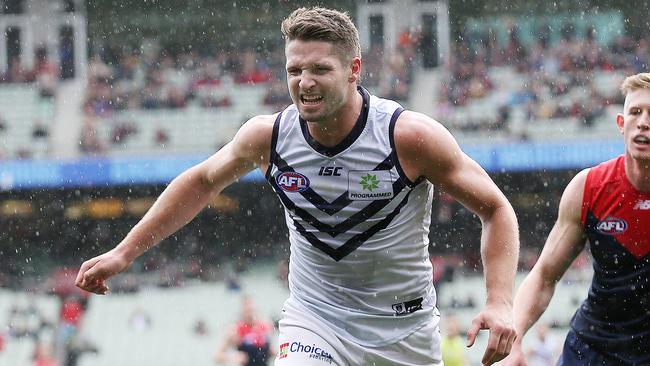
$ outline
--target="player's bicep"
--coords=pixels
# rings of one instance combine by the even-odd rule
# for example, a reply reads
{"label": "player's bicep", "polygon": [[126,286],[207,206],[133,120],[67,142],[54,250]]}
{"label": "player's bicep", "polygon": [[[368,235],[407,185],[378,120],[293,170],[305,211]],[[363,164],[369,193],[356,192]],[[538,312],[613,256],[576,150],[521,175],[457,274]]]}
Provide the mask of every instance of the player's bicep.
{"label": "player's bicep", "polygon": [[269,158],[273,123],[273,116],[259,116],[250,120],[241,127],[231,142],[226,145],[197,167],[201,171],[206,183],[218,191],[254,169],[267,163]]}
{"label": "player's bicep", "polygon": [[558,281],[574,260],[583,249],[586,243],[586,237],[583,225],[581,221],[581,215],[583,195],[586,177],[588,171],[586,170],[577,175],[568,185],[563,194],[560,203],[558,214],[558,218],[549,234],[536,268],[546,281]]}
{"label": "player's bicep", "polygon": [[254,168],[254,165],[248,160],[237,156],[233,150],[233,142],[231,141],[206,160],[197,166],[204,178],[204,184],[208,185],[214,189],[220,191],[225,187]]}

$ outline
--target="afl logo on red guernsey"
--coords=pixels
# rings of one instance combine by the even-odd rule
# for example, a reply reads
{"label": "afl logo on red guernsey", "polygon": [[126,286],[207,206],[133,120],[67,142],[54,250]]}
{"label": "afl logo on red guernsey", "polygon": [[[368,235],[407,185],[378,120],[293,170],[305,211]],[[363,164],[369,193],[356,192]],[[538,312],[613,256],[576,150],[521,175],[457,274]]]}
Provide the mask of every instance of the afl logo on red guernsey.
{"label": "afl logo on red guernsey", "polygon": [[623,220],[618,218],[610,217],[599,222],[597,226],[597,230],[601,233],[607,235],[616,235],[621,234],[626,231],[628,224]]}
{"label": "afl logo on red guernsey", "polygon": [[305,176],[299,173],[295,172],[286,172],[277,176],[276,181],[280,188],[285,191],[290,192],[301,192],[306,190],[309,186],[309,179]]}

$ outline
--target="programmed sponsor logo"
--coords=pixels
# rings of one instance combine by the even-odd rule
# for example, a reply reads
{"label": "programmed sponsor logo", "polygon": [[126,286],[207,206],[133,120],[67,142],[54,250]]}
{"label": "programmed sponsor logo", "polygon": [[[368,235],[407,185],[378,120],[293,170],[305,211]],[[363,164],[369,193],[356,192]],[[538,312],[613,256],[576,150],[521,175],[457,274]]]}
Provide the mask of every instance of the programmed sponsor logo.
{"label": "programmed sponsor logo", "polygon": [[294,342],[288,343],[282,343],[280,350],[280,354],[279,358],[286,358],[289,353],[300,353],[307,354],[309,358],[321,361],[328,364],[332,364],[333,360],[332,356],[326,351],[319,347],[314,344],[304,344],[301,342]]}
{"label": "programmed sponsor logo", "polygon": [[349,194],[351,199],[367,199],[386,198],[390,198],[393,196],[392,192],[382,192],[380,193],[351,193]]}
{"label": "programmed sponsor logo", "polygon": [[390,170],[384,170],[382,171],[350,171],[348,174],[348,198],[351,200],[382,200],[394,198],[393,187],[393,181]]}
{"label": "programmed sponsor logo", "polygon": [[309,186],[309,179],[302,174],[295,172],[286,172],[277,176],[276,181],[282,190],[289,192],[301,192],[306,190]]}
{"label": "programmed sponsor logo", "polygon": [[596,229],[601,233],[607,235],[616,235],[621,234],[625,232],[628,226],[624,220],[617,218],[612,217],[608,217],[598,223]]}
{"label": "programmed sponsor logo", "polygon": [[650,200],[638,200],[635,205],[634,208],[634,210],[650,210]]}

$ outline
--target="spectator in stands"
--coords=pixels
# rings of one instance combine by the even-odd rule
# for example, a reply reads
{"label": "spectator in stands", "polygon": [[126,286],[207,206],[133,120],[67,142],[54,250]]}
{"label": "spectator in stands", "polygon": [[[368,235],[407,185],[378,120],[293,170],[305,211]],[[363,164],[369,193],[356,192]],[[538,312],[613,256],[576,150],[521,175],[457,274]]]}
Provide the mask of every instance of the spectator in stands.
{"label": "spectator in stands", "polygon": [[130,122],[123,122],[119,121],[113,128],[112,131],[112,135],[111,142],[114,144],[124,144],[130,135],[138,133],[138,128],[134,123]]}
{"label": "spectator in stands", "polygon": [[68,338],[70,333],[75,332],[78,327],[83,316],[84,310],[84,305],[79,297],[75,296],[70,296],[65,298],[61,307],[60,318],[60,324],[62,328],[61,332],[64,333],[64,338]]}
{"label": "spectator in stands", "polygon": [[407,57],[399,46],[395,51],[384,55],[384,63],[385,67],[382,68],[382,78],[379,85],[379,89],[382,94],[392,99],[405,100],[408,95],[408,85],[409,77],[407,73],[409,69],[407,66]]}
{"label": "spectator in stands", "polygon": [[147,83],[141,91],[139,96],[140,102],[140,108],[145,109],[156,109],[160,108],[163,104],[162,99],[159,88],[153,83]]}
{"label": "spectator in stands", "polygon": [[203,337],[207,336],[209,332],[208,331],[207,324],[205,320],[201,318],[200,318],[195,321],[195,322],[192,330],[194,335],[198,337]]}
{"label": "spectator in stands", "polygon": [[137,307],[131,314],[129,318],[129,325],[134,331],[139,332],[144,332],[150,329],[152,321],[149,313],[145,311],[142,307]]}
{"label": "spectator in stands", "polygon": [[155,137],[155,143],[160,146],[165,146],[169,141],[169,135],[165,129],[163,128],[159,128],[156,130]]}
{"label": "spectator in stands", "polygon": [[272,107],[274,111],[278,111],[282,110],[291,104],[291,99],[288,97],[287,92],[286,84],[280,79],[276,79],[271,82],[270,88],[268,88],[263,98],[263,103],[268,106]]}
{"label": "spectator in stands", "polygon": [[21,83],[30,81],[29,75],[27,71],[22,67],[20,57],[14,57],[9,60],[8,65],[8,72],[4,76],[2,81],[9,83]]}
{"label": "spectator in stands", "polygon": [[17,303],[13,304],[10,309],[8,325],[8,335],[12,338],[19,338],[28,337],[35,340],[39,338],[40,334],[49,324],[47,320],[36,305],[34,298],[30,297],[27,304]]}
{"label": "spectator in stands", "polygon": [[187,105],[187,96],[182,88],[176,87],[172,87],[167,90],[167,96],[164,105],[167,108],[174,109],[185,108]]}
{"label": "spectator in stands", "polygon": [[555,364],[560,348],[560,344],[557,338],[551,334],[549,334],[549,329],[548,325],[544,323],[537,324],[537,330],[534,338],[530,342],[527,352],[527,358],[528,366],[546,366]]}
{"label": "spectator in stands", "polygon": [[465,355],[467,348],[466,343],[460,334],[460,325],[457,317],[453,314],[447,314],[444,324],[441,328],[442,337],[441,344],[442,359],[445,366],[469,366]]}
{"label": "spectator in stands", "polygon": [[44,48],[39,48],[36,52],[36,64],[34,70],[35,78],[39,88],[41,96],[47,98],[54,97],[58,81],[58,70],[56,66],[48,60],[47,50]]}
{"label": "spectator in stands", "polygon": [[222,364],[232,364],[240,366],[266,366],[271,359],[275,356],[275,350],[272,346],[272,338],[273,327],[271,322],[260,318],[257,313],[254,301],[250,296],[243,296],[241,302],[241,313],[240,318],[234,325],[229,328],[217,349],[215,357],[216,362]]}
{"label": "spectator in stands", "polygon": [[289,277],[289,265],[288,260],[284,259],[278,261],[276,268],[276,278],[282,283],[284,288],[289,288],[288,275]]}
{"label": "spectator in stands", "polygon": [[90,59],[88,65],[88,74],[91,79],[102,80],[107,81],[112,78],[112,71],[108,65],[103,61],[100,55],[94,54]]}
{"label": "spectator in stands", "polygon": [[200,98],[200,103],[201,107],[208,108],[226,108],[232,106],[232,102],[229,96],[225,95],[220,97],[208,94]]}
{"label": "spectator in stands", "polygon": [[43,123],[41,120],[37,120],[34,124],[32,135],[33,138],[36,139],[46,138],[49,134],[49,132],[47,128]]}
{"label": "spectator in stands", "polygon": [[241,69],[235,79],[237,83],[246,84],[254,84],[265,83],[269,81],[271,77],[271,73],[264,63],[260,62],[256,53],[251,50],[245,50],[240,58],[241,62]]}
{"label": "spectator in stands", "polygon": [[[80,140],[79,142],[81,151],[89,155],[96,155],[105,152],[106,147],[98,135],[97,127],[95,126],[96,120],[92,112],[86,112],[82,124]],[[87,106],[86,110],[92,109],[93,107]]]}
{"label": "spectator in stands", "polygon": [[74,295],[70,295],[63,299],[60,312],[59,323],[56,336],[56,352],[60,360],[65,360],[69,351],[72,347],[73,342],[78,335],[79,326],[84,314],[84,304],[80,298]]}
{"label": "spectator in stands", "polygon": [[53,347],[51,343],[41,341],[37,341],[32,358],[32,366],[58,366],[59,364],[55,356]]}
{"label": "spectator in stands", "polygon": [[99,352],[96,346],[84,338],[81,329],[83,320],[87,307],[88,298],[75,295],[68,295],[63,301],[60,313],[59,326],[56,337],[56,349],[57,357],[61,362],[62,366],[76,366],[79,358],[82,354],[88,352],[95,353]]}

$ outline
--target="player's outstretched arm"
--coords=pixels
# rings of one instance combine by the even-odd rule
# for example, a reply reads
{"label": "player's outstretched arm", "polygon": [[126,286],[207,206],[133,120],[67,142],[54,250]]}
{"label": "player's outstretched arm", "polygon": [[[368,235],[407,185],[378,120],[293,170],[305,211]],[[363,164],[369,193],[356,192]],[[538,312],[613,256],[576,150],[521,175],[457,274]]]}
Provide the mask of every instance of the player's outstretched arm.
{"label": "player's outstretched arm", "polygon": [[182,173],[172,181],[140,221],[115,248],[83,263],[76,278],[76,285],[83,290],[103,295],[109,290],[105,281],[112,276],[128,269],[133,261],[147,250],[188,223],[219,193],[232,182],[258,166],[265,166],[269,158],[274,116],[258,116],[244,124],[232,141],[206,160]]}
{"label": "player's outstretched arm", "polygon": [[468,334],[468,345],[472,345],[479,329],[489,329],[490,334],[486,351],[482,360],[483,364],[488,365],[503,359],[509,352],[516,335],[512,316],[512,301],[519,246],[517,221],[514,211],[506,198],[483,169],[475,162],[463,153],[453,137],[443,126],[426,116],[413,112],[404,112],[398,120],[395,131],[395,138],[401,165],[409,178],[424,177],[447,192],[469,209],[478,215],[482,223],[481,249],[487,288],[487,298],[485,308],[474,320]]}
{"label": "player's outstretched arm", "polygon": [[554,293],[556,285],[573,261],[585,246],[586,238],[581,222],[581,208],[585,183],[588,170],[584,170],[574,177],[565,190],[562,196],[559,207],[558,218],[549,234],[539,259],[518,289],[514,301],[514,312],[515,324],[518,336],[515,342],[510,356],[505,359],[502,365],[515,366],[521,366],[526,365],[525,358],[522,348],[523,337],[545,311]]}

